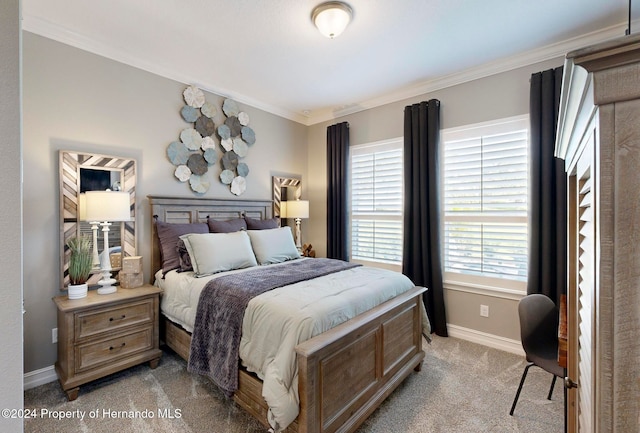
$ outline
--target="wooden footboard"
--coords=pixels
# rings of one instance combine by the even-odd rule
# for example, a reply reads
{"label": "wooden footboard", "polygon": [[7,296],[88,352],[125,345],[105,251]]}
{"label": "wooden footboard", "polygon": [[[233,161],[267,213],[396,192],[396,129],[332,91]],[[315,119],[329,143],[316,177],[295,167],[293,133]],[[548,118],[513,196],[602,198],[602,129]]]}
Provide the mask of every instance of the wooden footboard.
{"label": "wooden footboard", "polygon": [[420,305],[425,288],[415,288],[376,308],[297,346],[301,411],[298,418],[299,432],[310,433],[353,432],[412,371],[420,369],[424,355],[421,344],[421,318]]}
{"label": "wooden footboard", "polygon": [[[420,310],[424,288],[417,287],[365,313],[301,344],[296,347],[299,375],[300,415],[286,432],[313,433],[353,432],[413,370],[419,371],[424,357],[421,335],[422,327]],[[235,402],[268,427],[267,406],[262,396],[262,383],[256,376],[240,369],[239,389],[234,396]],[[166,319],[165,343],[185,359],[189,358],[190,334]]]}

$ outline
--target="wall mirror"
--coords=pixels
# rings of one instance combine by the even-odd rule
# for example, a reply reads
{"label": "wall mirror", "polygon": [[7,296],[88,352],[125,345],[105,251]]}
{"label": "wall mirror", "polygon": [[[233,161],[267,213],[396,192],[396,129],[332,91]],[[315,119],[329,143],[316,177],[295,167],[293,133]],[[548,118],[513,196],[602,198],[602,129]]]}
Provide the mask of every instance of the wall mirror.
{"label": "wall mirror", "polygon": [[[301,194],[301,180],[300,178],[272,176],[273,192],[273,213],[274,217],[280,217],[281,211],[280,213],[281,202],[289,200],[295,200],[300,198]],[[286,219],[282,219],[282,226],[286,225]]]}
{"label": "wall mirror", "polygon": [[[80,221],[79,208],[80,193],[107,189],[125,191],[130,194],[130,205],[131,221],[121,222],[115,222],[111,225],[109,233],[109,252],[103,252],[104,246],[102,232],[98,230],[98,253],[113,255],[112,263],[121,263],[122,256],[132,256],[136,254],[135,212],[136,160],[120,157],[61,150],[59,154],[60,184],[60,215],[61,289],[65,291],[69,281],[68,273],[70,253],[66,245],[68,239],[84,234],[88,235],[92,239],[92,228],[88,221]],[[97,269],[88,282],[92,286],[102,277]],[[114,265],[114,272],[118,270]]]}

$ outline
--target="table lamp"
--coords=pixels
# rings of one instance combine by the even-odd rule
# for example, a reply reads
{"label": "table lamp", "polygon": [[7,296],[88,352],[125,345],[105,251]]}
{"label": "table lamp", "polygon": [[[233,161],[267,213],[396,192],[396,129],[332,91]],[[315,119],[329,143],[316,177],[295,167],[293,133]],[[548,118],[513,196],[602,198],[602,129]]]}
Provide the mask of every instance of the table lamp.
{"label": "table lamp", "polygon": [[84,193],[84,204],[85,220],[90,221],[98,221],[102,229],[104,240],[103,256],[100,265],[100,269],[102,274],[102,278],[98,283],[101,287],[97,290],[98,294],[107,294],[116,292],[117,288],[113,284],[117,281],[110,276],[112,271],[109,253],[109,228],[114,221],[131,221],[130,198],[130,193],[121,191],[110,191],[88,191]]}
{"label": "table lamp", "polygon": [[309,217],[309,202],[306,200],[294,200],[283,202],[284,206],[281,206],[281,217],[286,218],[294,218],[295,222],[295,241],[297,249],[300,251],[302,250],[301,241],[301,219]]}

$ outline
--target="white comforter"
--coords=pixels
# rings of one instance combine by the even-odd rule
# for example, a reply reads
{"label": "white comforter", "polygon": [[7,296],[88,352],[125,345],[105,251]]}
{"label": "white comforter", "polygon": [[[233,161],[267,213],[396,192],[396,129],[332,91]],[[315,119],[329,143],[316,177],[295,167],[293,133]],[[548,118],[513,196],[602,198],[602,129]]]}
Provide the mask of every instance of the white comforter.
{"label": "white comforter", "polygon": [[[263,396],[269,407],[268,417],[271,425],[277,430],[285,428],[297,417],[299,409],[298,380],[295,348],[297,344],[336,326],[412,288],[412,282],[402,274],[377,268],[358,267],[272,290],[256,297],[250,301],[244,314],[240,354],[241,362],[248,370],[256,373],[263,381]],[[209,280],[222,274],[204,278],[194,278],[192,272],[181,273],[169,272],[165,279],[158,279],[156,284],[165,289],[160,306],[165,316],[192,332],[200,293]],[[423,329],[429,333],[429,323],[423,311]]]}

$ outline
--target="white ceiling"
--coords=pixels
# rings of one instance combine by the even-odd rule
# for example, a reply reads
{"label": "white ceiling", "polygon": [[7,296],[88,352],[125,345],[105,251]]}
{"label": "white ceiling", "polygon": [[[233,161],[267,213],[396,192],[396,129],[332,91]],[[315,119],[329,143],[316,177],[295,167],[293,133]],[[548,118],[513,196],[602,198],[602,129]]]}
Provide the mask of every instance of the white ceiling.
{"label": "white ceiling", "polygon": [[[354,10],[354,20],[341,36],[332,40],[321,36],[310,20],[311,10],[323,0],[23,0],[23,29],[216,93],[308,125],[367,108],[402,99],[493,73],[560,56],[570,50],[623,34],[627,26],[628,0],[346,0]],[[640,11],[639,4],[632,12],[634,20]]]}

